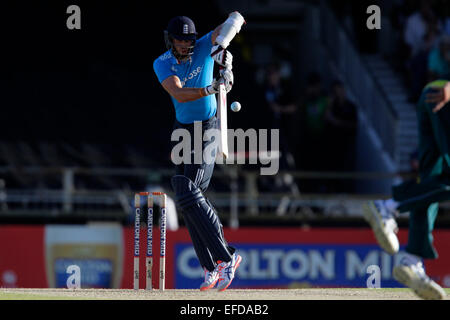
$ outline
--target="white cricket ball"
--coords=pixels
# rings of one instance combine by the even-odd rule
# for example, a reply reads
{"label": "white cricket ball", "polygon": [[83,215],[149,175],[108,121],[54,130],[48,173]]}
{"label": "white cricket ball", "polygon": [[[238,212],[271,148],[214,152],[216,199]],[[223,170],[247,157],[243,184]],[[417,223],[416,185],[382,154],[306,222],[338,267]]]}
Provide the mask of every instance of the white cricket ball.
{"label": "white cricket ball", "polygon": [[236,112],[240,111],[241,107],[241,104],[238,102],[236,101],[232,103],[231,106],[230,105],[232,111]]}

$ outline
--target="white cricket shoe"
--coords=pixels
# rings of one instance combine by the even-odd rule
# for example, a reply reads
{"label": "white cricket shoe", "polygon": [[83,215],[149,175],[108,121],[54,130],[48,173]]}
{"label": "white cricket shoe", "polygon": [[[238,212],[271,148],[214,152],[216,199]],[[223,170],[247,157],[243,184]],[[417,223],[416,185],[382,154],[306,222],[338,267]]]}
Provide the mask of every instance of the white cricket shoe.
{"label": "white cricket shoe", "polygon": [[237,269],[239,265],[242,260],[241,256],[234,253],[230,262],[220,262],[217,267],[216,270],[218,270],[219,276],[218,290],[223,291],[227,289],[231,283],[234,278],[236,269]]}
{"label": "white cricket shoe", "polygon": [[209,290],[215,286],[219,279],[219,274],[216,270],[210,271],[208,271],[205,267],[204,272],[205,270],[205,276],[204,281],[200,286],[200,290],[203,291]]}
{"label": "white cricket shoe", "polygon": [[373,201],[369,201],[363,205],[363,214],[365,219],[370,225],[381,248],[391,255],[396,254],[399,250],[399,242],[396,234],[398,231],[398,227],[395,218],[395,213],[386,207],[383,200],[377,200]]}
{"label": "white cricket shoe", "polygon": [[406,286],[412,289],[420,298],[430,300],[437,300],[444,299],[446,295],[445,291],[434,281],[426,275],[421,259],[411,254],[405,253],[404,257],[400,261],[399,265],[395,266],[393,270],[393,275],[396,280]]}

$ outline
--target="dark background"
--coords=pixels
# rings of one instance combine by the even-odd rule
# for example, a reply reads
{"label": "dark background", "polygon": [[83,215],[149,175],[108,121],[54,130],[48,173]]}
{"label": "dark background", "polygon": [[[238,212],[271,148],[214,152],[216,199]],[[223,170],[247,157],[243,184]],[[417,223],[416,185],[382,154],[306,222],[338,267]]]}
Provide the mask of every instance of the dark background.
{"label": "dark background", "polygon": [[[174,116],[173,107],[168,95],[159,84],[152,68],[153,61],[166,50],[162,33],[171,17],[178,15],[187,15],[194,20],[200,37],[214,28],[227,17],[222,16],[210,1],[157,1],[30,1],[8,2],[2,5],[2,39],[1,88],[2,122],[0,128],[0,136],[4,139],[87,141],[105,143],[153,143],[163,148],[167,147]],[[73,3],[81,7],[81,30],[70,30],[66,27],[67,7]]]}

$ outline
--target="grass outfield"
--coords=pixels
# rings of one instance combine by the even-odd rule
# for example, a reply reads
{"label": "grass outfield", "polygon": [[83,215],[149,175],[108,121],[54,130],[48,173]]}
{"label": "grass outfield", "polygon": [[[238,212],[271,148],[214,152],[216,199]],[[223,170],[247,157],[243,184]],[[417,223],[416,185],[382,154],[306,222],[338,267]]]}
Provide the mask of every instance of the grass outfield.
{"label": "grass outfield", "polygon": [[89,298],[75,297],[64,296],[60,295],[61,296],[53,295],[48,295],[36,293],[18,293],[0,292],[0,300],[86,300],[86,299],[90,300]]}
{"label": "grass outfield", "polygon": [[[160,291],[156,290],[147,291],[142,289],[137,291],[125,289],[10,289],[0,288],[0,300],[415,300],[419,299],[409,288],[383,288],[377,289],[355,288],[318,288],[296,289],[229,289],[224,292],[218,292],[214,290],[206,292],[202,292],[198,290],[188,290],[180,289]],[[446,287],[447,299],[450,299],[450,289]]]}

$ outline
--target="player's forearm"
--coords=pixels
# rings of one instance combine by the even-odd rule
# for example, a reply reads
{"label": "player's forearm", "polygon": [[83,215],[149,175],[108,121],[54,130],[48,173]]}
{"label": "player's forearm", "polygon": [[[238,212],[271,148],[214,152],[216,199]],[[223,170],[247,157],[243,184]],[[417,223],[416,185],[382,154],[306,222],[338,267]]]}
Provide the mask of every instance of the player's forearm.
{"label": "player's forearm", "polygon": [[209,95],[208,91],[204,88],[180,88],[176,90],[176,91],[173,95],[176,100],[180,103],[183,103],[197,100],[206,96]]}
{"label": "player's forearm", "polygon": [[214,45],[216,41],[217,37],[220,33],[220,31],[222,27],[223,24],[220,24],[220,25],[216,27],[216,28],[213,32],[211,39],[212,45]]}
{"label": "player's forearm", "polygon": [[226,21],[217,27],[213,34],[212,41],[213,39],[213,45],[215,44],[219,45],[224,49],[226,49],[230,42],[240,30],[245,21],[241,14],[235,10],[234,12],[230,13]]}
{"label": "player's forearm", "polygon": [[[218,92],[219,81],[215,80],[214,79],[212,84],[204,88],[199,88],[183,87],[180,80],[177,76],[173,76],[165,79],[162,83],[163,88],[176,100],[180,103],[183,103],[197,100],[204,97]],[[221,77],[224,77],[225,83],[230,82],[232,83],[232,73],[230,76],[231,71],[227,72],[225,68],[223,74]]]}

